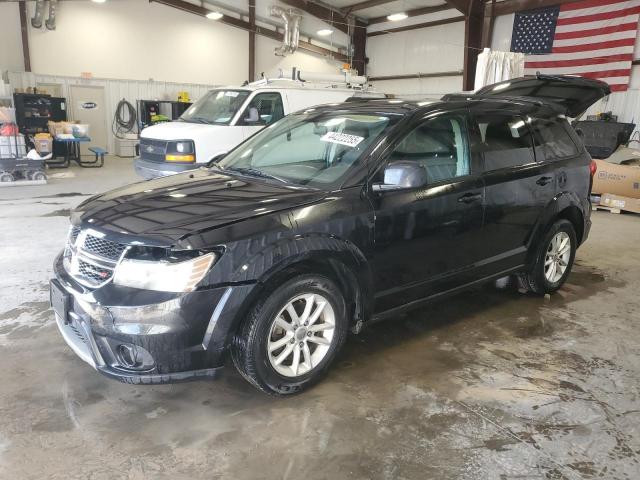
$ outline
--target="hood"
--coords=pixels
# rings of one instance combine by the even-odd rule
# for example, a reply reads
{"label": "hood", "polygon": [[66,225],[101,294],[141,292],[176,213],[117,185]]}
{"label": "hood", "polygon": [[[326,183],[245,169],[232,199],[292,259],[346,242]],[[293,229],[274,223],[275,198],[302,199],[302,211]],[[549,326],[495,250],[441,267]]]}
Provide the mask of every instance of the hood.
{"label": "hood", "polygon": [[486,86],[475,92],[474,97],[527,97],[531,99],[537,99],[555,104],[563,108],[567,116],[576,117],[583,113],[595,102],[611,93],[609,85],[602,81],[574,76],[548,75],[539,74],[535,76],[526,76]]}
{"label": "hood", "polygon": [[282,184],[270,183],[245,177],[224,175],[218,172],[202,168],[193,171],[128,185],[91,198],[79,205],[72,215],[72,222],[110,234],[115,239],[124,242],[141,241],[156,245],[170,246],[188,236],[233,223],[306,204],[319,200],[325,196],[325,192]]}
{"label": "hood", "polygon": [[182,140],[193,139],[197,137],[210,136],[215,132],[224,132],[228,126],[224,125],[217,125],[194,123],[178,121],[160,123],[146,128],[141,133],[141,137],[145,138],[163,140]]}

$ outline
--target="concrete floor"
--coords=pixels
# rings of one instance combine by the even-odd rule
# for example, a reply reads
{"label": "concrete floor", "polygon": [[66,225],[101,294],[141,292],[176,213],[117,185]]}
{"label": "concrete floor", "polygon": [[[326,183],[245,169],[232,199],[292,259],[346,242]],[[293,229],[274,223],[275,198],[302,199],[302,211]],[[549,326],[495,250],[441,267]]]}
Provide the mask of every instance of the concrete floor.
{"label": "concrete floor", "polygon": [[635,479],[640,478],[640,296],[640,216],[595,212],[591,238],[579,251],[573,274],[564,288],[549,299],[484,288],[373,327],[348,342],[329,376],[313,390],[290,399],[271,399],[254,390],[230,367],[220,381],[136,388],[103,378],[73,354],[58,334],[48,305],[48,285],[53,257],[61,249],[66,234],[68,209],[89,195],[134,180],[131,161],[109,158],[105,169],[53,171],[73,178],[51,178],[49,185],[0,189],[0,354],[0,478],[5,479],[294,479],[395,479],[563,479],[596,478]]}

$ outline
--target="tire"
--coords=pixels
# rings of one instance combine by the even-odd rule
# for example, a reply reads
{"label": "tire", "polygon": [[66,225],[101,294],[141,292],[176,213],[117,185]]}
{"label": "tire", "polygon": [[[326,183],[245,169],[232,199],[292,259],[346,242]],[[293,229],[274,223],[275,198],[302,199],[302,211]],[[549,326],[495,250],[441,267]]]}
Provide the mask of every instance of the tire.
{"label": "tire", "polygon": [[1,172],[0,175],[0,182],[13,182],[15,179],[13,175],[11,173],[7,172]]}
{"label": "tire", "polygon": [[[573,225],[570,221],[562,219],[555,222],[547,231],[538,246],[534,263],[528,272],[524,274],[524,282],[532,292],[539,294],[549,294],[555,292],[563,285],[570,273],[574,262],[577,245],[577,239]],[[561,245],[568,240],[568,248]]]}
{"label": "tire", "polygon": [[46,175],[44,171],[34,171],[30,176],[31,180],[46,180]]}
{"label": "tire", "polygon": [[[322,275],[300,275],[271,290],[267,290],[251,309],[232,341],[231,348],[231,357],[240,374],[257,388],[271,395],[282,396],[298,393],[318,382],[326,372],[346,339],[348,323],[346,303],[335,283]],[[292,306],[297,320],[286,307]],[[319,307],[320,312],[316,319],[312,318]],[[297,354],[299,363],[294,363]]]}

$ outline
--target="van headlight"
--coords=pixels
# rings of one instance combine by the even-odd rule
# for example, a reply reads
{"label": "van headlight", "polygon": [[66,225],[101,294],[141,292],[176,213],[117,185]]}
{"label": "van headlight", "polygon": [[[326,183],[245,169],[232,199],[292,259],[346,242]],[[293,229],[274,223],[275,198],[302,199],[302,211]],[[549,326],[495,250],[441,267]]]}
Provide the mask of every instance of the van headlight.
{"label": "van headlight", "polygon": [[131,259],[125,258],[117,265],[113,279],[114,284],[135,288],[167,292],[189,292],[195,289],[196,285],[200,282],[216,260],[216,253],[209,253],[183,261],[151,260]]}
{"label": "van headlight", "polygon": [[172,162],[176,162],[191,163],[195,162],[195,145],[193,140],[178,140],[176,141],[168,141],[167,144],[165,157],[165,161]]}

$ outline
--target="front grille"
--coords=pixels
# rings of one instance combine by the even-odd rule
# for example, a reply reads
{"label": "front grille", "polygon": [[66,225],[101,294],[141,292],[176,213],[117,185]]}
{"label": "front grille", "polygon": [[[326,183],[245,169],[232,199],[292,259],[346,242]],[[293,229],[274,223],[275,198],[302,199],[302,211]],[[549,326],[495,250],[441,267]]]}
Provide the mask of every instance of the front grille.
{"label": "front grille", "polygon": [[73,323],[70,323],[68,326],[82,342],[86,344],[86,340],[84,336]]}
{"label": "front grille", "polygon": [[164,162],[167,145],[167,141],[161,140],[157,140],[145,138],[141,138],[139,146],[140,158],[144,160],[148,160],[154,162]]}
{"label": "front grille", "polygon": [[83,246],[82,245],[83,250],[92,254],[108,259],[117,261],[120,257],[126,246],[103,238],[101,238],[88,234],[85,238]]}
{"label": "front grille", "polygon": [[86,286],[94,288],[102,285],[112,278],[116,266],[128,246],[99,236],[98,232],[87,230],[82,231],[77,227],[72,227],[69,233],[64,252],[64,267],[75,280]]}

